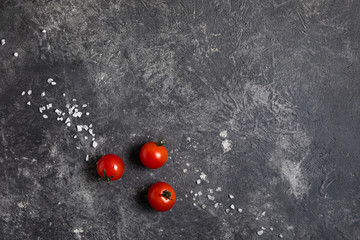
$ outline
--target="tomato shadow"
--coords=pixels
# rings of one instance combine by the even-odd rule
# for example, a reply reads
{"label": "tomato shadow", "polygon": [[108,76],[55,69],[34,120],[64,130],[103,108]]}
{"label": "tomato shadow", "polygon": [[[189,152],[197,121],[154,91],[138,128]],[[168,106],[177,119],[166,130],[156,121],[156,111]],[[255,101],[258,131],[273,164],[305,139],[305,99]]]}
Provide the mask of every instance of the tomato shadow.
{"label": "tomato shadow", "polygon": [[136,195],[135,196],[135,202],[140,206],[142,210],[150,212],[156,212],[151,206],[148,201],[147,195],[148,191],[150,188],[152,184],[148,184],[148,185],[143,186],[139,188]]}
{"label": "tomato shadow", "polygon": [[103,156],[101,155],[95,155],[91,157],[90,157],[88,161],[86,161],[85,169],[86,177],[87,175],[87,180],[94,182],[98,182],[100,178],[97,172],[97,168],[96,168],[98,160]]}
{"label": "tomato shadow", "polygon": [[140,151],[142,147],[146,142],[146,141],[138,143],[137,143],[132,146],[128,151],[128,159],[130,160],[129,163],[134,167],[140,169],[145,169],[142,163],[141,164],[140,155]]}

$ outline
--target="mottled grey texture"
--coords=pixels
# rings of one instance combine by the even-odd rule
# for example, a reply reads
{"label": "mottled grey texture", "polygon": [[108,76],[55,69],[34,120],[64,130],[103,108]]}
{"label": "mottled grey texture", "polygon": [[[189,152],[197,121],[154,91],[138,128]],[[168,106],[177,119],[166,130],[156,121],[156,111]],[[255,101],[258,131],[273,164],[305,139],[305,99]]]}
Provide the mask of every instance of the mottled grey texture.
{"label": "mottled grey texture", "polygon": [[[3,0],[0,4],[0,38],[6,39],[6,44],[0,47],[0,239],[277,239],[280,233],[287,239],[360,239],[360,150],[360,61],[360,1],[343,1],[313,0],[299,1],[263,0],[193,1],[99,0],[77,1],[68,0],[48,1]],[[49,119],[43,119],[37,108],[51,102],[62,110],[74,97],[80,104],[87,103],[90,116],[83,116],[77,123],[93,124],[99,146],[94,150],[81,134],[75,139],[76,130],[56,120],[56,113],[48,111]],[[157,213],[148,206],[145,194],[148,186],[159,180],[168,181],[175,189],[179,198],[171,212]],[[165,166],[157,170],[148,170],[141,165],[138,158],[139,149],[144,142],[155,139],[161,134],[166,138],[170,157]],[[126,170],[122,180],[109,184],[98,180],[95,169],[96,160],[105,153],[115,153],[124,159]],[[213,193],[215,201],[208,199],[208,188],[214,189],[221,187],[222,191]],[[232,203],[244,212],[225,211]],[[202,173],[206,174],[208,182],[196,183]],[[54,87],[45,82],[51,77],[58,83]],[[262,226],[266,228],[262,237],[255,234]],[[21,96],[21,91],[33,90],[32,95]],[[204,195],[193,196],[200,190]],[[46,97],[39,96],[45,90]],[[90,161],[84,160],[88,153]]]}

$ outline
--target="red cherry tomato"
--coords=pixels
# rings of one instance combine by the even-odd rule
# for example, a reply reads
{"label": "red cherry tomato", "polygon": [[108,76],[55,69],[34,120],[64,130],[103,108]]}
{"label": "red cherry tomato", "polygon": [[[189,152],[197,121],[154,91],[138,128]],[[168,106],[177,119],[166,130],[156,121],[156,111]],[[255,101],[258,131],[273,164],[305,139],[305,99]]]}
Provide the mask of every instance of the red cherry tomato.
{"label": "red cherry tomato", "polygon": [[174,190],[168,183],[162,182],[157,182],[151,186],[148,192],[148,200],[152,208],[156,209],[155,210],[163,212],[171,209],[175,203],[176,199],[176,195]]}
{"label": "red cherry tomato", "polygon": [[164,165],[167,160],[168,154],[167,149],[162,145],[164,144],[161,138],[157,143],[155,142],[149,142],[143,145],[143,146],[140,151],[140,159],[143,165],[148,168],[155,169],[159,168]]}
{"label": "red cherry tomato", "polygon": [[108,182],[117,180],[121,178],[124,172],[124,164],[123,160],[119,157],[113,154],[108,154],[101,157],[101,158],[97,163],[97,171],[100,176],[101,177],[107,180]]}

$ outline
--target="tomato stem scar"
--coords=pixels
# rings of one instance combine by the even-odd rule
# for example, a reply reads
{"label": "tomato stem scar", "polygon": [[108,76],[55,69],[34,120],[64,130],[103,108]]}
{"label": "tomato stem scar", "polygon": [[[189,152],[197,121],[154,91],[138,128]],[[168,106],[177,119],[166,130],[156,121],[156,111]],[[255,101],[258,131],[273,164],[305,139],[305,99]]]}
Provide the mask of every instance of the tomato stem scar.
{"label": "tomato stem scar", "polygon": [[157,146],[163,146],[164,144],[163,136],[160,136],[160,137],[157,143]]}
{"label": "tomato stem scar", "polygon": [[164,190],[162,194],[162,196],[170,200],[174,200],[170,198],[171,196],[171,192],[166,190]]}
{"label": "tomato stem scar", "polygon": [[104,179],[109,183],[111,182],[111,178],[113,178],[113,176],[108,177],[106,174],[105,168],[103,174],[104,175]]}

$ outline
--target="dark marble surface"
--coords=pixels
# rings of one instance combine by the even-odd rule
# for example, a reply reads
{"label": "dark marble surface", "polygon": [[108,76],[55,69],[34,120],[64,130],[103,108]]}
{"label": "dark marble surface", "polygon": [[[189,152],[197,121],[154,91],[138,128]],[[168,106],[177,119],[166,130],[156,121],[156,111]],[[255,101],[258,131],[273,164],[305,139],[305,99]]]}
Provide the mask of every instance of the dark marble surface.
{"label": "dark marble surface", "polygon": [[[134,1],[100,0],[78,1],[67,0],[51,1],[1,0],[0,5],[0,38],[7,41],[0,49],[0,239],[279,239],[280,233],[286,239],[360,239],[359,133],[360,129],[360,51],[360,2],[316,0],[298,1],[265,0],[219,1]],[[150,184],[161,180],[170,183],[177,192],[178,199],[172,211],[158,214],[148,206],[145,193]],[[163,168],[149,171],[141,165],[138,158],[139,149],[144,142],[157,139],[160,134],[165,137],[170,158]],[[95,169],[96,160],[105,153],[114,153],[123,158],[126,166],[124,178],[111,184],[98,180]],[[82,117],[71,117],[69,127],[64,122],[68,115],[66,104],[78,104]],[[91,134],[85,130],[78,132],[75,125],[91,125],[98,146],[93,148]],[[56,109],[66,111],[63,121],[57,121]],[[39,108],[51,103],[53,107],[40,113]],[[56,85],[47,82],[51,77]]]}

